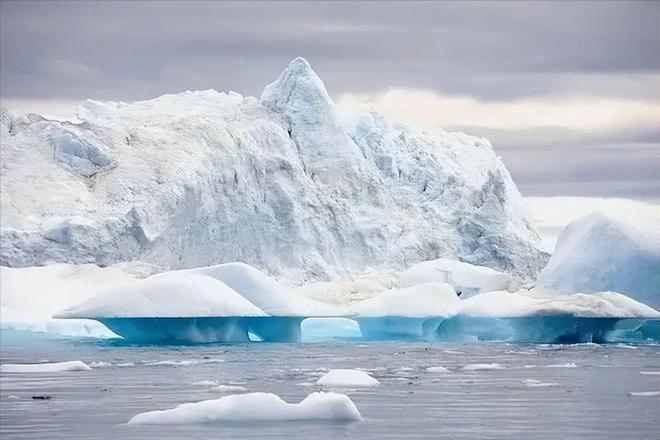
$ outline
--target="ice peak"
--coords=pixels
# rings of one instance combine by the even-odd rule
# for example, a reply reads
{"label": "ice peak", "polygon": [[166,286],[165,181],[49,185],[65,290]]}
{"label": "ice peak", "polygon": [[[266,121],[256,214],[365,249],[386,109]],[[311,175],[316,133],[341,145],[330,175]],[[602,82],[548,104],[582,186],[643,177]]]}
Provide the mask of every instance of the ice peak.
{"label": "ice peak", "polygon": [[296,114],[312,112],[327,111],[333,108],[334,104],[327,91],[322,81],[312,68],[308,61],[301,57],[297,57],[289,63],[288,67],[284,69],[278,80],[271,84],[266,86],[261,96],[261,100],[264,105],[277,112],[288,114]]}

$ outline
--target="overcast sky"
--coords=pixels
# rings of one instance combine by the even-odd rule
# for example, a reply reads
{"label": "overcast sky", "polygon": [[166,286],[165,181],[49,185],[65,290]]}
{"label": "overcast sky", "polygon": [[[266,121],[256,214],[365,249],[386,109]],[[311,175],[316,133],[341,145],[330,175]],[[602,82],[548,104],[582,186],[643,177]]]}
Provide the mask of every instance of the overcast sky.
{"label": "overcast sky", "polygon": [[306,57],[323,80],[342,111],[374,110],[415,125],[464,131],[488,137],[511,171],[524,195],[585,195],[660,199],[660,2],[425,2],[421,3],[209,2],[0,2],[0,97],[5,107],[25,111],[56,113],[70,110],[77,101],[87,98],[103,100],[138,100],[190,89],[232,90],[256,97],[296,55]]}

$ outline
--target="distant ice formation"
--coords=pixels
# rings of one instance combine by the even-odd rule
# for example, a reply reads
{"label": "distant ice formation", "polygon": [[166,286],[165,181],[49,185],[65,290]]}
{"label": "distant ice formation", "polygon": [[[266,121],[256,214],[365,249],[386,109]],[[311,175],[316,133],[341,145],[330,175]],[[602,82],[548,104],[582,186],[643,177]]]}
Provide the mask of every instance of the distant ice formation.
{"label": "distant ice formation", "polygon": [[336,393],[316,392],[309,395],[299,403],[287,403],[275,394],[267,393],[251,393],[236,395],[231,395],[218,399],[183,404],[173,409],[152,411],[139,414],[130,419],[129,424],[186,424],[230,422],[287,421],[320,420],[349,422],[361,420],[361,416],[357,408],[348,396]]}
{"label": "distant ice formation", "polygon": [[621,213],[597,212],[569,224],[559,237],[556,250],[552,257],[539,276],[538,285],[566,292],[592,292],[613,291],[625,294],[637,300],[653,306],[660,306],[660,211],[654,216],[637,213],[633,219]]}

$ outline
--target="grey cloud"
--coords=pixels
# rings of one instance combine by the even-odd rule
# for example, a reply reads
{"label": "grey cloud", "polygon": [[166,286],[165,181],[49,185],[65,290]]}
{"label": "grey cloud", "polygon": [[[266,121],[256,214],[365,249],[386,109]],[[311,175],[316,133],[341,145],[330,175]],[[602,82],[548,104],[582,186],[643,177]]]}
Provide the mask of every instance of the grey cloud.
{"label": "grey cloud", "polygon": [[[424,88],[450,94],[463,94],[489,100],[513,99],[532,95],[591,95],[660,100],[660,2],[193,2],[0,2],[0,96],[5,98],[134,100],[191,89],[231,90],[257,96],[265,85],[277,78],[283,67],[295,56],[306,56],[324,80],[332,96],[338,98],[342,92],[377,91],[393,87]],[[465,131],[490,138],[526,195],[573,194],[660,197],[660,132],[614,132],[591,134],[555,130],[513,131],[486,130],[481,127],[464,127]]]}

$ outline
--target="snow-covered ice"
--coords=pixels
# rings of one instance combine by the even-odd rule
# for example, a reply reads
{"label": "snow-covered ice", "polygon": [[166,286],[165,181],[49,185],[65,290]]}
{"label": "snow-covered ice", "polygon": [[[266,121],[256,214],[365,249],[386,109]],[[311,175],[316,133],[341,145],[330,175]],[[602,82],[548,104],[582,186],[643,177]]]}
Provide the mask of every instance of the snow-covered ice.
{"label": "snow-covered ice", "polygon": [[218,399],[183,404],[173,409],[152,411],[139,414],[133,417],[127,424],[185,424],[227,422],[284,421],[318,420],[341,421],[361,421],[361,416],[357,408],[348,396],[336,393],[316,392],[308,395],[301,403],[287,403],[275,394],[267,393],[251,393],[228,396]]}
{"label": "snow-covered ice", "polygon": [[403,269],[421,261],[446,257],[487,266],[527,279],[533,278],[547,260],[538,236],[521,205],[521,197],[506,168],[486,139],[436,130],[425,132],[391,122],[372,112],[355,118],[339,115],[324,86],[307,61],[299,57],[291,62],[277,81],[266,87],[260,99],[211,90],[186,92],[133,103],[86,101],[77,109],[77,122],[63,122],[1,110],[2,197],[1,201],[0,264],[13,267],[42,265],[51,262],[109,264],[140,259],[168,269],[195,267],[240,260],[267,272],[299,281],[328,280],[359,273],[370,267]]}
{"label": "snow-covered ice", "polygon": [[354,304],[352,308],[358,313],[357,321],[363,337],[367,339],[427,338],[434,334],[436,329],[443,319],[456,314],[462,305],[454,290],[448,283],[431,282],[412,286],[405,288],[388,290],[373,297]]}
{"label": "snow-covered ice", "polygon": [[324,375],[316,382],[318,385],[330,387],[371,387],[379,385],[379,381],[372,377],[364,371],[353,369],[333,369]]}
{"label": "snow-covered ice", "polygon": [[88,365],[81,361],[64,361],[66,362],[29,364],[4,364],[0,365],[0,371],[4,373],[47,373],[60,372],[83,371],[92,370]]}
{"label": "snow-covered ice", "polygon": [[357,312],[359,317],[384,317],[391,316],[415,318],[442,317],[449,317],[457,313],[461,306],[462,302],[458,297],[455,291],[450,285],[443,282],[427,282],[429,283],[417,284],[406,288],[387,290],[371,298],[354,304],[353,309]]}
{"label": "snow-covered ice", "polygon": [[456,291],[466,294],[470,294],[490,291],[507,290],[514,283],[511,276],[488,267],[480,266],[446,258],[442,258],[419,263],[402,272],[399,278],[399,287],[406,287],[433,282],[448,283],[452,285]]}
{"label": "snow-covered ice", "polygon": [[102,288],[120,287],[151,274],[158,269],[154,266],[139,262],[117,264],[103,268],[90,264],[77,265],[55,264],[41,267],[15,268],[0,266],[0,282],[2,298],[0,309],[0,328],[56,333],[72,336],[115,337],[117,336],[98,322],[90,320],[71,320],[67,321],[52,319],[52,315],[67,307],[90,298]]}
{"label": "snow-covered ice", "polygon": [[660,210],[656,210],[655,215],[642,215],[638,212],[633,218],[623,213],[597,212],[570,223],[559,237],[556,250],[539,277],[538,285],[566,292],[590,292],[613,291],[625,294],[639,301],[654,306],[660,306]]}

